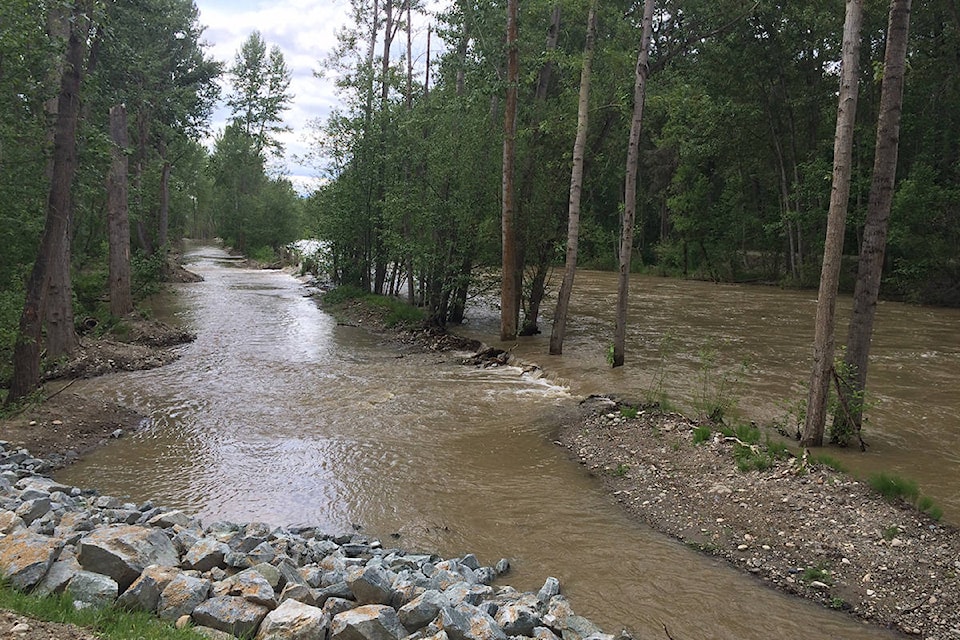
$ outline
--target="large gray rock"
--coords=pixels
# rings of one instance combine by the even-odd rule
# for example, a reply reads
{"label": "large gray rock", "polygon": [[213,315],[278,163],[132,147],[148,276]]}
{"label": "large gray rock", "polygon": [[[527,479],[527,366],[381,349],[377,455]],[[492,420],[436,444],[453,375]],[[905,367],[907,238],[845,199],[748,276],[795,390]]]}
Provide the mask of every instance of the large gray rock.
{"label": "large gray rock", "polygon": [[195,577],[184,574],[177,574],[163,590],[160,596],[157,611],[159,618],[173,622],[183,615],[190,615],[196,607],[206,600],[210,592],[211,584],[209,580]]}
{"label": "large gray rock", "polygon": [[248,601],[241,597],[233,596],[215,596],[196,607],[191,616],[195,624],[209,627],[232,634],[238,637],[252,637],[269,611],[267,607]]}
{"label": "large gray rock", "polygon": [[442,608],[450,605],[448,598],[436,590],[428,590],[408,603],[402,606],[398,611],[398,617],[405,628],[412,632],[418,631],[436,618]]}
{"label": "large gray rock", "polygon": [[183,561],[186,568],[202,572],[208,571],[213,568],[224,565],[224,557],[230,550],[228,546],[224,543],[212,538],[199,538],[189,549],[185,555]]}
{"label": "large gray rock", "polygon": [[117,606],[135,611],[155,612],[159,604],[161,593],[180,572],[177,568],[158,565],[147,566],[137,579],[118,599]]}
{"label": "large gray rock", "polygon": [[322,608],[323,612],[332,620],[338,614],[351,610],[357,606],[354,601],[336,597],[329,598],[323,603]]}
{"label": "large gray rock", "polygon": [[549,603],[553,597],[560,593],[560,583],[558,579],[554,577],[548,577],[544,584],[538,592],[537,597],[540,602],[545,605]]}
{"label": "large gray rock", "polygon": [[169,566],[178,566],[179,559],[173,545],[163,532],[155,528],[150,528],[134,525],[118,525],[95,530],[80,541],[78,559],[84,569],[109,576],[116,580],[122,592],[131,585],[147,566],[154,564]]}
{"label": "large gray rock", "polygon": [[32,593],[39,596],[57,595],[62,593],[75,574],[81,570],[81,568],[74,555],[62,552],[60,558],[52,564],[50,568],[44,577],[35,588]]}
{"label": "large gray rock", "polygon": [[534,629],[542,624],[542,619],[536,607],[536,602],[527,602],[519,601],[503,605],[498,609],[495,619],[507,635],[514,636],[520,635],[525,636],[531,636]]}
{"label": "large gray rock", "polygon": [[202,525],[200,520],[185,513],[179,510],[173,510],[161,513],[148,520],[148,524],[153,527],[166,528],[177,526],[188,529],[202,530]]}
{"label": "large gray rock", "polygon": [[260,625],[256,640],[325,640],[329,621],[321,609],[291,599],[285,601],[276,609],[268,614]]}
{"label": "large gray rock", "polygon": [[23,502],[14,512],[28,525],[50,511],[51,507],[51,502],[49,497],[38,497]]}
{"label": "large gray rock", "polygon": [[409,634],[401,623],[395,610],[385,605],[370,604],[337,614],[330,625],[330,640],[400,640]]}
{"label": "large gray rock", "polygon": [[389,604],[393,595],[392,585],[393,577],[387,570],[379,566],[367,566],[352,569],[347,573],[346,582],[358,603],[363,604]]}
{"label": "large gray rock", "polygon": [[15,485],[18,489],[25,490],[34,490],[43,491],[49,494],[56,492],[61,492],[68,495],[72,492],[73,488],[55,481],[50,478],[42,476],[28,476],[17,481]]}
{"label": "large gray rock", "polygon": [[66,587],[65,592],[70,595],[75,603],[79,603],[83,606],[91,606],[97,608],[102,608],[112,605],[118,596],[118,585],[116,581],[107,576],[97,573],[83,570],[76,572]]}
{"label": "large gray rock", "polygon": [[253,569],[248,569],[213,585],[213,595],[218,596],[234,596],[243,598],[253,603],[273,609],[277,606],[276,595],[273,588],[265,577],[259,572]]}
{"label": "large gray rock", "polygon": [[24,529],[26,525],[22,518],[13,511],[8,510],[6,511],[0,512],[0,533],[6,535],[16,531]]}
{"label": "large gray rock", "polygon": [[492,617],[470,605],[463,604],[455,608],[451,607],[444,607],[437,618],[438,626],[446,633],[450,640],[507,640],[507,636]]}
{"label": "large gray rock", "polygon": [[0,539],[0,572],[9,582],[10,586],[20,590],[30,590],[42,580],[60,553],[64,544],[63,540],[42,535],[23,529]]}

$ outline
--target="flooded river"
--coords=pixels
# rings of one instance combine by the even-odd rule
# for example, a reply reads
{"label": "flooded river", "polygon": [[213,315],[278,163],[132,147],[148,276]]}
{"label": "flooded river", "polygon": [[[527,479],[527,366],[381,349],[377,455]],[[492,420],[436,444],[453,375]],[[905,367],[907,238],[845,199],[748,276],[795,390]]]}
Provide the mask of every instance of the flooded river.
{"label": "flooded river", "polygon": [[[649,279],[635,280],[634,328],[627,366],[611,373],[603,357],[612,325],[612,274],[588,273],[578,277],[570,335],[563,358],[546,357],[546,336],[522,341],[514,350],[525,359],[541,362],[551,375],[541,380],[514,369],[482,370],[454,365],[441,355],[404,355],[361,328],[341,326],[317,307],[297,281],[284,273],[239,268],[219,249],[201,247],[189,254],[190,268],[206,277],[203,283],[180,285],[161,313],[197,332],[197,342],[182,347],[182,359],[158,370],[118,374],[79,383],[83,391],[117,400],[150,416],[145,429],[63,471],[58,479],[112,494],[187,508],[205,519],[259,520],[277,524],[314,524],[339,533],[357,527],[387,544],[451,555],[474,552],[487,564],[508,556],[515,567],[508,581],[522,589],[537,589],[550,574],[559,578],[577,610],[615,632],[624,626],[644,638],[664,638],[663,624],[675,638],[893,638],[841,615],[766,589],[760,582],[629,521],[605,493],[551,441],[558,421],[584,393],[617,391],[641,397],[661,377],[650,373],[663,366],[666,394],[680,406],[695,400],[705,357],[714,380],[745,357],[753,361],[737,385],[740,411],[772,418],[778,399],[798,391],[806,373],[814,304],[808,294]],[[881,310],[877,350],[878,409],[866,435],[872,446],[867,456],[846,456],[862,466],[895,469],[914,479],[952,515],[959,512],[955,494],[957,459],[958,429],[955,394],[959,347],[955,314],[886,304]],[[492,317],[478,314],[467,328],[490,343]],[[662,355],[660,336],[669,332],[675,338]],[[910,329],[901,337],[889,319],[900,314],[899,330]]]}

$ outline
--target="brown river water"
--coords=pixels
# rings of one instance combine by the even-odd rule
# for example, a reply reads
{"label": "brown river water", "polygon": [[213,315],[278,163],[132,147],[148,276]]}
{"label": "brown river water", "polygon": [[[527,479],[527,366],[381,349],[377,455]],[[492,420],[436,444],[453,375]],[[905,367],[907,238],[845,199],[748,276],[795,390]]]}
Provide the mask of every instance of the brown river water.
{"label": "brown river water", "polygon": [[[122,402],[150,416],[144,430],[90,456],[59,474],[58,479],[111,494],[186,508],[205,519],[317,525],[337,533],[358,526],[387,545],[454,555],[475,552],[485,564],[507,556],[514,564],[508,582],[522,589],[537,589],[547,576],[557,576],[577,610],[614,632],[625,626],[642,638],[664,638],[663,624],[674,638],[889,638],[895,636],[807,602],[784,596],[721,562],[701,555],[628,519],[590,476],[552,442],[557,423],[585,393],[616,392],[643,398],[661,385],[675,405],[692,408],[722,380],[730,381],[721,395],[738,398],[738,413],[763,421],[780,416],[784,398],[799,397],[807,373],[814,306],[812,294],[635,277],[627,366],[611,372],[604,359],[612,330],[614,274],[588,272],[578,275],[569,337],[562,357],[546,356],[547,335],[521,340],[513,352],[544,367],[547,377],[523,376],[518,368],[482,370],[454,365],[441,355],[398,355],[396,348],[360,328],[341,326],[317,307],[299,282],[283,272],[240,269],[219,249],[198,246],[187,257],[206,282],[179,286],[156,312],[198,332],[176,363],[152,371],[117,374],[77,384],[85,391]],[[881,308],[871,381],[876,401],[865,437],[871,446],[869,453],[830,451],[858,472],[890,469],[917,481],[944,509],[947,520],[959,521],[958,481],[960,340],[958,312],[885,304]],[[475,313],[465,329],[490,343],[497,323],[492,313]]]}

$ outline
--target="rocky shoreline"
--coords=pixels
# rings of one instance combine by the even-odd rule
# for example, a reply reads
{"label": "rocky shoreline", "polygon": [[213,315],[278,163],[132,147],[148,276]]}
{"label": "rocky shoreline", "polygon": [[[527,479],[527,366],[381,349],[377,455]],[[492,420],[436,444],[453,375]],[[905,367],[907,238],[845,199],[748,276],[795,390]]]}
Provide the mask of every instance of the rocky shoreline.
{"label": "rocky shoreline", "polygon": [[886,501],[869,485],[800,453],[799,457],[782,448],[779,456],[769,453],[764,445],[753,445],[763,460],[760,469],[740,470],[736,457],[745,443],[721,432],[719,425],[703,425],[680,415],[661,413],[658,409],[596,396],[582,402],[583,420],[563,427],[556,442],[596,476],[631,516],[697,550],[721,558],[772,587],[845,612],[861,620],[911,636],[934,640],[960,639],[960,531],[899,500]]}
{"label": "rocky shoreline", "polygon": [[615,640],[592,622],[575,614],[555,578],[549,578],[536,594],[493,583],[510,568],[508,560],[501,560],[493,567],[481,566],[472,554],[452,559],[388,548],[355,532],[335,536],[312,528],[289,529],[258,523],[213,522],[207,526],[188,514],[147,503],[137,505],[57,482],[41,473],[51,468],[50,462],[32,457],[27,450],[7,450],[7,443],[0,443],[0,572],[12,587],[40,595],[68,593],[78,607],[113,605],[152,613],[179,626],[191,625],[214,640],[237,637],[264,640],[496,640],[527,638],[539,640]]}

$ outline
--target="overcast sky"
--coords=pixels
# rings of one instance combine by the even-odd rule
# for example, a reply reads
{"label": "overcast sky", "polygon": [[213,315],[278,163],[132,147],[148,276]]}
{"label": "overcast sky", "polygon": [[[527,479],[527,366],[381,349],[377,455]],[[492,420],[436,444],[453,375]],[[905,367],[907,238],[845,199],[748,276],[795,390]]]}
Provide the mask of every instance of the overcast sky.
{"label": "overcast sky", "polygon": [[[335,30],[348,22],[350,0],[195,0],[200,13],[200,24],[206,27],[204,37],[210,55],[229,66],[243,42],[254,30],[259,30],[268,46],[279,46],[292,73],[291,92],[294,96],[290,110],[285,113],[285,123],[293,129],[282,138],[286,148],[284,172],[302,192],[316,182],[315,170],[296,161],[296,157],[306,154],[306,123],[315,118],[325,119],[337,101],[333,80],[313,77],[335,44]],[[213,116],[213,132],[222,130],[229,112],[222,105]],[[418,56],[415,45],[414,60]]]}

